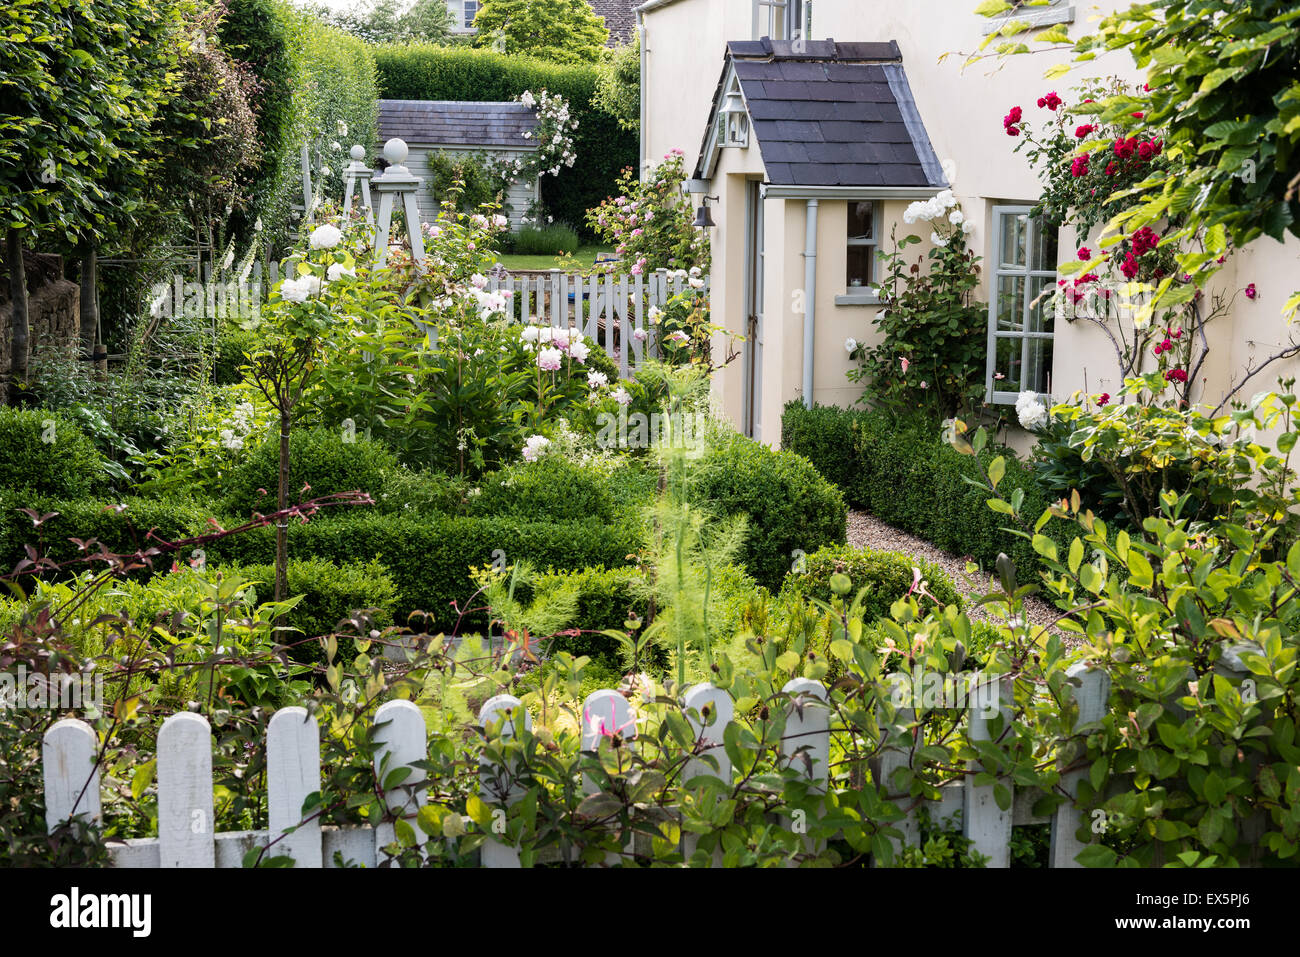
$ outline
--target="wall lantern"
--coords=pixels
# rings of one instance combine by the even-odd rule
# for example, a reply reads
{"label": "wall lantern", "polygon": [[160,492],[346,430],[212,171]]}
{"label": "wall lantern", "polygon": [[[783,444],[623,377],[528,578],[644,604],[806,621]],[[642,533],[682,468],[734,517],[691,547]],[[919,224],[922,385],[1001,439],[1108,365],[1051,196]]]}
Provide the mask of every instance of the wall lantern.
{"label": "wall lantern", "polygon": [[724,146],[746,148],[749,143],[749,117],[742,95],[739,90],[733,90],[726,95],[723,112],[724,120]]}

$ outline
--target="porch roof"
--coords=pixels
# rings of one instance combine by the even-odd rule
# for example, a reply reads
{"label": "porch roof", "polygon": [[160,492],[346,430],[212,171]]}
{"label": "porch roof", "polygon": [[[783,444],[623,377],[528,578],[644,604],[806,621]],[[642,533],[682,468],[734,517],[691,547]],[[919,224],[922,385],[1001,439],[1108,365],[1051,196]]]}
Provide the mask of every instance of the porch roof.
{"label": "porch roof", "polygon": [[833,40],[803,42],[798,53],[790,41],[730,41],[696,176],[709,178],[717,154],[716,124],[724,93],[733,75],[739,84],[770,184],[777,186],[899,187],[940,189],[948,185],[913,99],[896,42],[838,43]]}

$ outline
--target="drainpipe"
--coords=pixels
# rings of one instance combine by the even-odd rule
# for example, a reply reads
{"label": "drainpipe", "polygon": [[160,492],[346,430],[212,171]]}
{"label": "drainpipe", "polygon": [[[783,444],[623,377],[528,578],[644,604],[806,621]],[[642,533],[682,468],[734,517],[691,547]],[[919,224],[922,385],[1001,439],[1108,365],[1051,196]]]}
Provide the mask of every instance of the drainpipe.
{"label": "drainpipe", "polygon": [[818,217],[819,201],[811,198],[807,201],[806,224],[804,299],[805,310],[804,319],[804,362],[802,388],[805,407],[811,409],[813,404],[814,358],[816,299],[816,274],[818,239]]}
{"label": "drainpipe", "polygon": [[648,167],[648,161],[646,141],[646,121],[647,117],[646,96],[647,86],[646,81],[648,44],[644,10],[637,9],[637,13],[640,44],[640,81],[639,112],[640,122],[639,135],[640,169],[641,177],[644,181]]}

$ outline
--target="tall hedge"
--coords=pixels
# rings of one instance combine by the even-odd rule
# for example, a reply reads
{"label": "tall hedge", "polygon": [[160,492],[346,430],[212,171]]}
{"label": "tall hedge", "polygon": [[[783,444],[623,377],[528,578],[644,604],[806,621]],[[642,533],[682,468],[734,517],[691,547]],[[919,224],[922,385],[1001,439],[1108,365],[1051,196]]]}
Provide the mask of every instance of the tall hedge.
{"label": "tall hedge", "polygon": [[560,65],[528,57],[508,56],[489,50],[416,44],[375,48],[381,98],[465,101],[507,101],[527,90],[545,90],[565,96],[580,125],[575,133],[576,164],[556,177],[542,177],[543,200],[549,214],[583,232],[586,212],[611,195],[619,171],[638,164],[638,141],[635,133],[622,129],[617,119],[594,106],[599,72],[595,65]]}

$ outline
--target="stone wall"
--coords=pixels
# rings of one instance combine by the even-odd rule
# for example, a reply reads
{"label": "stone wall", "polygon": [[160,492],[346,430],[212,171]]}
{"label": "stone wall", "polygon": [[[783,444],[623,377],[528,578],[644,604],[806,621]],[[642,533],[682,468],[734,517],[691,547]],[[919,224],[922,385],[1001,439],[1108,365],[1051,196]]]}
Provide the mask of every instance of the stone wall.
{"label": "stone wall", "polygon": [[[79,350],[80,346],[80,290],[78,284],[63,278],[62,256],[23,251],[28,288],[29,336],[30,355],[35,355],[55,349]],[[8,266],[0,261],[0,382],[7,383],[11,364],[11,326],[12,304],[10,300]]]}

